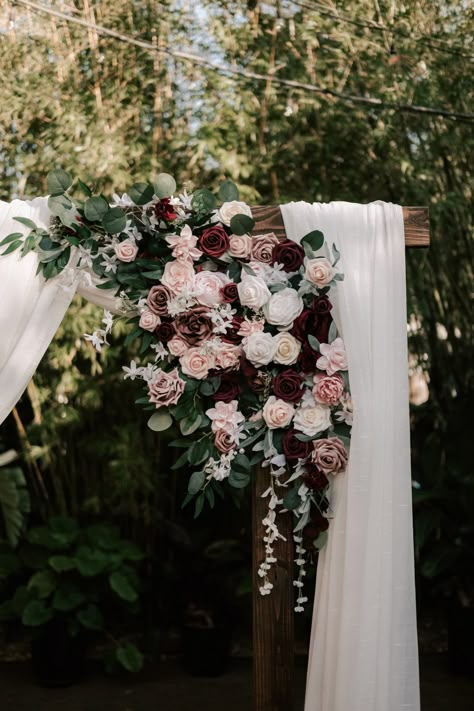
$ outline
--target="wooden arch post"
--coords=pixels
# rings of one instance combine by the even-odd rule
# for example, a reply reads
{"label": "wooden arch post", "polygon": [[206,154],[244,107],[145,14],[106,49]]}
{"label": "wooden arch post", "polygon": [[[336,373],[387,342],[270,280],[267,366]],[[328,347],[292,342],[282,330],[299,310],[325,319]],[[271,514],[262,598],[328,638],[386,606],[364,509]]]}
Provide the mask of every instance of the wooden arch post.
{"label": "wooden arch post", "polygon": [[[253,486],[252,503],[253,585],[253,657],[254,679],[254,711],[292,711],[294,690],[294,610],[292,514],[279,515],[279,529],[287,541],[279,539],[274,544],[274,554],[278,561],[273,568],[270,577],[274,587],[271,595],[263,596],[259,593],[258,567],[265,558],[263,521],[267,512],[267,505],[261,494],[271,485],[268,470],[256,467]],[[405,233],[406,247],[428,247],[430,238],[428,207],[407,207],[403,209]],[[256,222],[253,234],[272,232],[281,239],[286,238],[284,224],[279,206],[258,206],[251,209]]]}

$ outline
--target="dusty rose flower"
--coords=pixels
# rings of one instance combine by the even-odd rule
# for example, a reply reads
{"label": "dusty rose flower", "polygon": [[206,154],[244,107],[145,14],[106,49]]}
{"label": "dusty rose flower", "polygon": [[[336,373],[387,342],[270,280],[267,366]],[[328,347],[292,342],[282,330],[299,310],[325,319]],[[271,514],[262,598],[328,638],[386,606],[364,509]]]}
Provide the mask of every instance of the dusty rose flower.
{"label": "dusty rose flower", "polygon": [[314,259],[308,259],[306,263],[305,273],[304,275],[307,280],[319,287],[324,287],[328,285],[334,276],[334,270],[329,261],[324,257],[319,257]]}
{"label": "dusty rose flower", "polygon": [[160,316],[168,316],[168,310],[167,305],[172,296],[171,291],[166,286],[160,285],[156,285],[151,288],[147,298],[147,305],[152,312]]}
{"label": "dusty rose flower", "polygon": [[252,237],[251,256],[257,261],[269,264],[273,263],[273,250],[278,244],[278,240],[274,233],[269,233],[262,235],[256,235]]}
{"label": "dusty rose flower", "polygon": [[344,382],[341,376],[338,374],[331,376],[320,373],[315,375],[313,379],[314,385],[312,392],[316,401],[328,405],[336,405],[340,400],[345,388]]}
{"label": "dusty rose flower", "polygon": [[193,378],[201,380],[207,378],[210,369],[214,367],[215,363],[212,355],[202,353],[200,349],[195,347],[191,347],[179,358],[183,373]]}
{"label": "dusty rose flower", "polygon": [[214,443],[216,448],[222,453],[226,453],[234,449],[235,449],[236,445],[233,436],[229,433],[222,429],[215,433]]}
{"label": "dusty rose flower", "polygon": [[345,470],[347,464],[348,456],[344,443],[337,437],[330,437],[332,438],[318,440],[314,442],[314,450],[312,454],[312,460],[320,470],[326,474],[330,474],[335,475]]}
{"label": "dusty rose flower", "polygon": [[239,366],[239,359],[242,351],[242,347],[227,343],[223,343],[216,351],[215,358],[215,366],[223,370],[237,369]]}
{"label": "dusty rose flower", "polygon": [[212,272],[207,270],[203,270],[195,275],[192,287],[194,296],[199,303],[209,307],[221,304],[223,301],[222,288],[226,286],[230,280],[226,275],[220,272]]}
{"label": "dusty rose flower", "polygon": [[347,370],[348,366],[346,353],[343,341],[338,337],[330,344],[326,344],[322,343],[320,346],[321,357],[317,360],[317,368],[321,370],[326,370],[328,375],[334,375],[339,370]]}
{"label": "dusty rose flower", "polygon": [[231,218],[237,215],[242,214],[252,217],[252,213],[250,207],[246,203],[239,201],[230,201],[222,204],[217,214],[218,218],[221,222],[227,226],[230,226]]}
{"label": "dusty rose flower", "polygon": [[150,310],[146,309],[141,313],[139,322],[139,326],[143,329],[152,332],[159,325],[160,321],[160,317],[154,313]]}
{"label": "dusty rose flower", "polygon": [[263,418],[269,429],[285,428],[289,426],[295,411],[293,405],[272,395],[268,399],[263,408]]}
{"label": "dusty rose flower", "polygon": [[181,356],[186,351],[188,347],[184,340],[182,340],[179,336],[175,336],[169,340],[167,344],[167,347],[170,353],[174,356]]}
{"label": "dusty rose flower", "polygon": [[116,255],[119,260],[125,263],[129,263],[135,260],[138,253],[138,248],[134,240],[127,239],[114,245],[114,250]]}
{"label": "dusty rose flower", "polygon": [[206,306],[198,306],[188,311],[178,315],[175,321],[175,327],[177,335],[189,346],[196,346],[206,340],[212,335],[213,329],[213,325],[211,319],[207,314],[210,308]]}
{"label": "dusty rose flower", "polygon": [[285,332],[281,332],[274,337],[276,349],[273,359],[276,363],[283,365],[292,365],[297,361],[301,348],[300,342],[293,336],[289,333]]}
{"label": "dusty rose flower", "polygon": [[181,294],[184,289],[190,285],[194,277],[194,270],[191,262],[182,262],[177,260],[166,263],[161,281],[163,285],[169,288],[172,293],[176,295]]}
{"label": "dusty rose flower", "polygon": [[162,370],[159,370],[154,380],[148,384],[150,402],[154,403],[157,408],[176,404],[184,391],[185,385],[185,381],[180,378],[178,370],[176,368],[168,373]]}
{"label": "dusty rose flower", "polygon": [[251,253],[252,238],[248,234],[240,235],[236,235],[232,234],[229,238],[229,246],[228,251],[231,256],[238,259],[247,259],[250,257]]}

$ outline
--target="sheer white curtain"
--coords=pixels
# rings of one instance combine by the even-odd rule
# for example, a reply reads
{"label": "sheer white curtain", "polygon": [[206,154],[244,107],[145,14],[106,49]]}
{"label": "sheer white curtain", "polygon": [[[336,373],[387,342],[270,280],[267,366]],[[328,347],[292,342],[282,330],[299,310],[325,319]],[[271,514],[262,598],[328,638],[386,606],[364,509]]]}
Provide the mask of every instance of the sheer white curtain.
{"label": "sheer white curtain", "polygon": [[[39,258],[33,252],[21,259],[18,251],[0,258],[0,423],[5,419],[22,394],[52,339],[77,289],[76,281],[70,286],[60,277],[47,281],[41,276],[35,276]],[[47,205],[47,198],[40,197],[30,201],[15,200],[10,203],[0,202],[0,242],[7,234],[15,232],[27,232],[28,229],[12,218],[17,217],[27,217],[40,227],[48,227],[50,214]],[[78,289],[88,300],[112,311],[115,307],[115,301],[112,294],[92,286]],[[71,261],[76,259],[73,253]]]}
{"label": "sheer white curtain", "polygon": [[409,432],[404,231],[402,209],[396,205],[380,203],[362,205],[340,202],[313,205],[299,202],[281,206],[287,235],[298,241],[309,231],[318,229],[341,250],[345,279],[338,287],[334,312],[346,345],[355,411],[348,471],[333,480],[331,496],[334,518],[330,523],[328,543],[319,557],[305,706],[305,711],[418,711],[420,707],[415,599]]}

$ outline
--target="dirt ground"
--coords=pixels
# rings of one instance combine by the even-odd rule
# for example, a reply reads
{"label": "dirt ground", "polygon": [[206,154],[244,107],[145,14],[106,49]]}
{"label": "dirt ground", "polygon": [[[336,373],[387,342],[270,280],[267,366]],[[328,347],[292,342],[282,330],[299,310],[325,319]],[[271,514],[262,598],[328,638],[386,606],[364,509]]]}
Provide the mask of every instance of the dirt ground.
{"label": "dirt ground", "polygon": [[[252,711],[252,673],[250,660],[235,659],[226,674],[216,679],[204,679],[187,676],[181,670],[177,662],[162,662],[154,668],[150,668],[137,677],[124,679],[112,679],[92,670],[78,685],[64,689],[45,689],[36,685],[28,663],[0,663],[0,711]],[[444,655],[430,655],[422,658],[421,663],[422,711],[472,711],[474,707],[474,680],[452,676],[448,673]],[[295,711],[302,711],[303,707],[305,676],[305,660],[298,660],[296,674]]]}

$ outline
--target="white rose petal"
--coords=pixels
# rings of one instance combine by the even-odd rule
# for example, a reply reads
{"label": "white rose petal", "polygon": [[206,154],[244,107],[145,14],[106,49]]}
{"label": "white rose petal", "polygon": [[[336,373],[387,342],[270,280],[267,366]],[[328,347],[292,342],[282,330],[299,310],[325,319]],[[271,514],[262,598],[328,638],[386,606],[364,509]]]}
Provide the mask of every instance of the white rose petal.
{"label": "white rose petal", "polygon": [[271,297],[271,293],[265,283],[261,278],[246,274],[245,274],[240,282],[237,286],[240,301],[243,306],[247,306],[256,311],[262,307]]}
{"label": "white rose petal", "polygon": [[274,337],[274,340],[276,348],[273,360],[277,363],[283,365],[293,365],[297,360],[301,350],[301,343],[293,336],[289,333],[285,332],[281,332]]}
{"label": "white rose petal", "polygon": [[314,404],[306,404],[298,409],[295,415],[293,423],[295,428],[308,436],[313,436],[329,428],[331,424],[330,413],[330,408],[319,404],[314,401]]}
{"label": "white rose petal", "polygon": [[252,218],[252,213],[250,207],[246,203],[238,201],[231,201],[229,202],[225,202],[220,208],[217,213],[218,218],[220,222],[227,226],[230,226],[231,218],[239,214],[244,214]]}
{"label": "white rose petal", "polygon": [[292,327],[294,321],[301,313],[304,307],[303,301],[296,291],[290,288],[285,288],[272,295],[263,308],[264,314],[267,322],[282,329],[288,329]]}
{"label": "white rose petal", "polygon": [[254,366],[258,367],[270,363],[273,358],[275,350],[275,345],[274,340],[271,334],[262,332],[257,332],[250,335],[246,340],[244,347],[244,351],[247,358]]}

